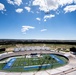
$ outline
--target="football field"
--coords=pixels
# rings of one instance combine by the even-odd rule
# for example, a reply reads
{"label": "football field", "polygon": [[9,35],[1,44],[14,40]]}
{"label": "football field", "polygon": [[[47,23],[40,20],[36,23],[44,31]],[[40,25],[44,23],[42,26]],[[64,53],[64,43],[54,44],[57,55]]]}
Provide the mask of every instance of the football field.
{"label": "football field", "polygon": [[[67,60],[65,58],[54,55],[49,55],[51,54],[47,55],[41,55],[44,57],[30,57],[32,58],[20,57],[21,58],[17,57],[19,58],[15,57],[13,58],[7,63],[6,64],[3,69],[4,70],[14,72],[19,72],[32,71],[36,71],[40,70],[49,69],[55,68],[60,66],[66,64]],[[62,61],[62,59],[63,59],[63,60]],[[64,60],[66,61],[63,61]]]}

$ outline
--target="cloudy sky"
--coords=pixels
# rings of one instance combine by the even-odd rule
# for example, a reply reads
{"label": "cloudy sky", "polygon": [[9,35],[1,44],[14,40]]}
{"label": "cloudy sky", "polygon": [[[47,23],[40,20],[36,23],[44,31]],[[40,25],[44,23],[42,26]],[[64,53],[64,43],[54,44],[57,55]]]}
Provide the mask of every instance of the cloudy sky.
{"label": "cloudy sky", "polygon": [[50,39],[71,40],[76,40],[76,0],[0,0],[0,39]]}

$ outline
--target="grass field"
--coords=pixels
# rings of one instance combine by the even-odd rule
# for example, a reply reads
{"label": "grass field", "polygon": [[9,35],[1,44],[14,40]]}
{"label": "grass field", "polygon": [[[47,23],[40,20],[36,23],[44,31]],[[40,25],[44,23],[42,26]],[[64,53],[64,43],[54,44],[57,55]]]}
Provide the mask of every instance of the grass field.
{"label": "grass field", "polygon": [[[64,64],[57,63],[59,62],[57,61],[53,58],[49,56],[51,55],[41,55],[44,57],[40,57],[26,58],[21,56],[20,58],[16,58],[15,62],[14,62],[10,68],[6,69],[5,70],[5,71],[16,72],[20,72],[33,71],[37,71],[41,70],[50,69],[62,66],[66,64],[67,64],[67,59],[61,56],[56,55],[58,58],[64,61]],[[40,66],[38,65],[42,66],[38,68],[33,68],[27,69],[28,67],[33,66]],[[0,64],[0,69],[1,71],[6,64]],[[48,65],[49,63],[50,65],[43,68],[41,67],[44,65]]]}

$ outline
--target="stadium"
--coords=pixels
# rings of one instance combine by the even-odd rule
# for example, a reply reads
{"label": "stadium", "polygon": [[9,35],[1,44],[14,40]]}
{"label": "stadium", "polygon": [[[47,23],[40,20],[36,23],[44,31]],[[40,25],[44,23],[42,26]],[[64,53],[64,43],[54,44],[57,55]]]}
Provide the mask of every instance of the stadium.
{"label": "stadium", "polygon": [[76,62],[75,58],[72,54],[68,54],[64,52],[60,52],[52,49],[49,48],[51,47],[48,47],[44,45],[45,46],[29,46],[19,47],[13,48],[13,51],[11,52],[5,52],[0,54],[0,70],[1,70],[0,74],[5,75],[12,75],[14,73],[16,75],[63,75],[61,74],[66,75],[64,74],[69,75],[70,75],[70,73],[75,71],[76,69],[75,62]]}

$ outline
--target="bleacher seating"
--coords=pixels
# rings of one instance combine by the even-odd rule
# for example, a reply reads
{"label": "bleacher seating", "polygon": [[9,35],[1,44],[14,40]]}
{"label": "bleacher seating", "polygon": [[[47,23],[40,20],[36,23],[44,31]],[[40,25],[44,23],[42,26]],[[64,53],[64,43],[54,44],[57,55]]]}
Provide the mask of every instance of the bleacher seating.
{"label": "bleacher seating", "polygon": [[18,48],[14,48],[13,52],[14,50],[14,52],[23,51],[36,50],[50,50],[50,48],[49,47],[37,46],[25,46],[27,47]]}

